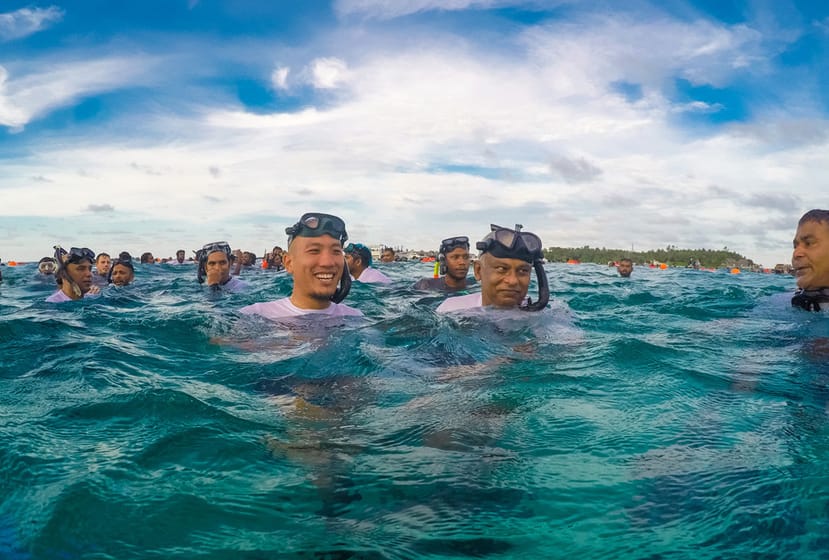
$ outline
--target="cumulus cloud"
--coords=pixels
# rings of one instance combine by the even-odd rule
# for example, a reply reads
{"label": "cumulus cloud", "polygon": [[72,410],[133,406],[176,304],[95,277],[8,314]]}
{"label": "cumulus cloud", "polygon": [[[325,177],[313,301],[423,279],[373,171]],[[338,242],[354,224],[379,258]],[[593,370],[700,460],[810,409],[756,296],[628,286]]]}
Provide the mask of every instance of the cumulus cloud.
{"label": "cumulus cloud", "polygon": [[90,204],[84,209],[88,212],[95,213],[111,213],[115,211],[114,205],[106,204]]}
{"label": "cumulus cloud", "polygon": [[311,78],[311,82],[314,87],[320,89],[333,89],[342,85],[348,79],[348,69],[347,65],[343,60],[336,58],[318,58],[309,65],[309,69]]}
{"label": "cumulus cloud", "polygon": [[550,167],[553,172],[559,175],[568,183],[573,184],[593,181],[602,174],[603,171],[583,158],[568,158],[560,156],[552,159],[550,163]]}
{"label": "cumulus cloud", "polygon": [[64,13],[59,7],[52,6],[47,8],[25,8],[12,12],[0,13],[0,42],[9,41],[25,37],[43,30],[55,23],[60,21],[63,17]]}

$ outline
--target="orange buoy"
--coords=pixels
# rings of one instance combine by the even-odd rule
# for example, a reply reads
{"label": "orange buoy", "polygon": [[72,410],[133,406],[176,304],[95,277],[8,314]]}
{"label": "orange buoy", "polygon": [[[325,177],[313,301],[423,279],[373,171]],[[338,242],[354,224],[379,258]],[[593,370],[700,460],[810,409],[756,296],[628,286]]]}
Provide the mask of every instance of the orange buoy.
{"label": "orange buoy", "polygon": [[263,269],[267,269],[268,267],[268,261],[265,259],[263,259],[261,267]]}
{"label": "orange buoy", "polygon": [[15,261],[9,261],[7,264],[8,266],[13,267],[17,266],[17,262]]}
{"label": "orange buoy", "polygon": [[736,268],[732,268],[730,272],[732,273],[730,274],[740,274],[740,269],[735,267]]}
{"label": "orange buoy", "polygon": [[661,263],[660,265],[660,269],[663,270],[667,269],[667,264],[665,263]]}

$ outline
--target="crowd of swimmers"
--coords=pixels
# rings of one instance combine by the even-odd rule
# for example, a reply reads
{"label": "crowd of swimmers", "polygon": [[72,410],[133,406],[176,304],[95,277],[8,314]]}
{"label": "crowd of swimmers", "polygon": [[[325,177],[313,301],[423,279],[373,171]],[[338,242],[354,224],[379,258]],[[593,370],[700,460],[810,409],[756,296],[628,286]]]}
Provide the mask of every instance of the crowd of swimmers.
{"label": "crowd of swimmers", "polygon": [[[419,279],[413,289],[453,294],[472,292],[445,299],[436,310],[441,313],[484,307],[538,311],[547,308],[549,292],[541,239],[518,224],[513,228],[492,225],[489,232],[474,246],[480,254],[472,263],[468,236],[447,237],[440,242],[435,277]],[[361,315],[360,311],[343,304],[353,282],[388,284],[392,280],[373,266],[372,250],[360,243],[349,243],[345,222],[334,214],[306,213],[294,224],[287,228],[287,251],[277,246],[263,257],[262,268],[286,272],[293,277],[293,288],[290,296],[281,300],[253,304],[241,309],[242,314],[253,314],[272,319],[315,313],[327,315]],[[54,304],[97,295],[105,285],[128,286],[136,279],[133,256],[123,251],[114,260],[106,253],[96,254],[88,248],[64,249],[56,245],[54,256],[41,259],[38,264],[39,275],[54,277],[58,289],[45,300]],[[814,311],[829,308],[829,210],[814,209],[803,215],[798,224],[793,244],[792,265],[798,288],[792,299],[792,306]],[[163,261],[171,265],[195,264],[197,281],[213,289],[233,292],[244,290],[249,285],[238,276],[243,268],[255,266],[257,258],[253,252],[232,251],[227,242],[207,243],[188,261],[184,249],[177,251],[175,259]],[[626,258],[619,261],[617,268],[620,277],[631,277],[633,262]],[[537,279],[538,292],[535,302],[527,296],[533,274]],[[381,258],[382,262],[393,262],[396,257],[393,249],[386,247]],[[150,252],[140,257],[142,263],[157,262]],[[471,261],[475,279],[468,276]]]}

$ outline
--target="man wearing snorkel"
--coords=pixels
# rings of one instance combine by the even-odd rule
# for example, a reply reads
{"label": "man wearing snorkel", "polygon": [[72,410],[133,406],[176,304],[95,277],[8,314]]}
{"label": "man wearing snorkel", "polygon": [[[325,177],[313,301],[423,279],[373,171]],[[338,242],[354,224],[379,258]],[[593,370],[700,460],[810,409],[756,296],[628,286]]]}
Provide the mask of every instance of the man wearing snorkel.
{"label": "man wearing snorkel", "polygon": [[[529,311],[539,311],[546,308],[549,298],[549,290],[547,277],[543,267],[542,243],[539,237],[532,233],[521,231],[522,226],[518,223],[514,230],[493,225],[489,234],[475,245],[480,252],[480,256],[474,265],[475,278],[481,283],[481,292],[447,299],[437,308],[436,312],[443,313],[482,307],[491,307],[499,309],[519,309]],[[536,273],[539,292],[538,301],[533,303],[526,299],[533,269]]]}
{"label": "man wearing snorkel", "polygon": [[196,257],[198,262],[197,279],[200,284],[205,284],[210,288],[216,291],[224,291],[235,292],[243,290],[249,287],[248,283],[230,274],[230,264],[233,259],[233,253],[228,243],[223,241],[205,244],[197,253]]}
{"label": "man wearing snorkel", "polygon": [[441,276],[436,278],[422,278],[412,287],[417,290],[429,290],[449,292],[461,291],[467,289],[470,258],[469,250],[470,246],[468,236],[459,236],[445,239],[441,241],[436,267]]}
{"label": "man wearing snorkel", "polygon": [[95,261],[95,253],[89,249],[72,247],[68,252],[59,247],[55,247],[55,260],[57,264],[57,270],[55,276],[59,289],[46,299],[46,302],[55,303],[71,301],[98,294],[101,289],[93,284],[92,266]]}
{"label": "man wearing snorkel", "polygon": [[289,297],[270,302],[257,303],[240,309],[242,314],[257,315],[273,320],[312,314],[319,314],[327,316],[362,316],[361,312],[340,302],[347,296],[351,284],[342,247],[348,237],[343,220],[336,216],[320,213],[306,213],[292,226],[285,229],[288,236],[288,251],[282,256],[286,272],[293,276],[293,290]]}
{"label": "man wearing snorkel", "polygon": [[820,311],[829,309],[829,210],[813,209],[804,214],[799,221],[793,244],[792,264],[798,288],[791,301],[792,306],[799,307],[808,311]]}

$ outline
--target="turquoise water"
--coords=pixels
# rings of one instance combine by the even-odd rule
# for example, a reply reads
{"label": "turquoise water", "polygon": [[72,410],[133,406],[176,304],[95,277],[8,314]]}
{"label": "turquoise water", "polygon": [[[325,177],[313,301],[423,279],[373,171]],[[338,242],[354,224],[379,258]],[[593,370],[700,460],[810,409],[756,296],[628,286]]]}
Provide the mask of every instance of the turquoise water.
{"label": "turquoise water", "polygon": [[545,314],[450,318],[432,313],[441,298],[408,290],[413,280],[431,273],[429,264],[400,264],[383,269],[396,281],[389,288],[355,285],[348,302],[364,311],[369,319],[327,330],[309,324],[296,329],[240,319],[235,311],[243,305],[288,295],[291,278],[257,269],[246,277],[255,287],[248,293],[213,297],[197,287],[192,267],[138,266],[138,285],[108,291],[99,299],[58,305],[42,303],[54,286],[33,281],[34,265],[4,269],[0,295],[0,505],[0,558],[31,559],[185,558],[212,559],[327,558],[827,558],[829,544],[829,319],[787,307],[794,280],[783,276],[637,268],[629,281],[598,265],[547,265],[556,309]]}

